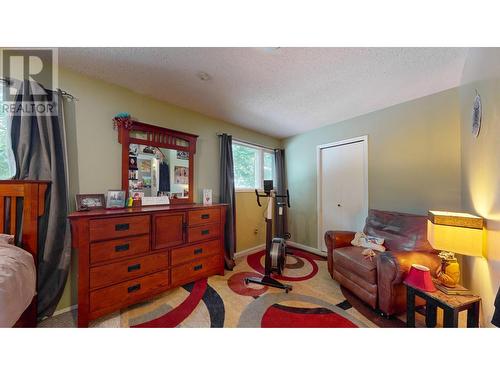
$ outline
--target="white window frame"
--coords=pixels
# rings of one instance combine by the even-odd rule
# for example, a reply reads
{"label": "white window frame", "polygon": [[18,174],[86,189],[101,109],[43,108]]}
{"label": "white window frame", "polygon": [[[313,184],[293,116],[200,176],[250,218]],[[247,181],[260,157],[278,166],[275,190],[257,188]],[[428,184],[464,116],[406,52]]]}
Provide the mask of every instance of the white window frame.
{"label": "white window frame", "polygon": [[[263,191],[264,157],[264,153],[270,153],[275,157],[273,149],[263,146],[259,146],[254,144],[239,140],[234,140],[233,138],[232,145],[236,144],[240,145],[257,150],[258,151],[257,156],[259,168],[257,171],[257,178],[259,182],[259,187],[256,189],[261,192]],[[251,188],[239,188],[235,186],[235,192],[254,192],[255,188],[249,189]],[[276,170],[275,172],[275,167],[273,164],[273,181],[276,180],[275,176]]]}

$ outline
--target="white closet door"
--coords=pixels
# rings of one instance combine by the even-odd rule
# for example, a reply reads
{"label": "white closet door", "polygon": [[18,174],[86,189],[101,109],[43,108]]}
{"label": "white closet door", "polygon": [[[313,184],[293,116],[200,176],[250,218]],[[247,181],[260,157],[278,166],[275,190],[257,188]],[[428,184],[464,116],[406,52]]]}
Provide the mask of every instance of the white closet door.
{"label": "white closet door", "polygon": [[368,210],[367,151],[367,138],[363,138],[327,145],[319,146],[318,151],[319,192],[318,197],[318,222],[320,230],[318,234],[318,239],[321,251],[326,251],[326,246],[323,237],[326,230],[342,230],[359,231],[363,229]]}

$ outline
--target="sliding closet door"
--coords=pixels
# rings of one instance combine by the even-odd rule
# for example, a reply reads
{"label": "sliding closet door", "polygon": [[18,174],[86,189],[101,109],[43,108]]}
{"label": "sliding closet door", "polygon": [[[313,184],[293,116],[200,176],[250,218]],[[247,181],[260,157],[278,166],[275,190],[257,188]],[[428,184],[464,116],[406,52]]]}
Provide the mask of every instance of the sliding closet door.
{"label": "sliding closet door", "polygon": [[359,231],[363,229],[368,210],[368,191],[367,138],[363,137],[320,146],[318,148],[318,234],[319,248],[326,253],[326,247],[323,237],[326,230],[342,230]]}

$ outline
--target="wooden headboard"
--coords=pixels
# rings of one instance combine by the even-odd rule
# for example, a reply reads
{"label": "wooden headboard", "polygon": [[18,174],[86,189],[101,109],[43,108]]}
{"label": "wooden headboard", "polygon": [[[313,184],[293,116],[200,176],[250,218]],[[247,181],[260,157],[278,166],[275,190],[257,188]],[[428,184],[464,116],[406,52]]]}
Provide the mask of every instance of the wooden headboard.
{"label": "wooden headboard", "polygon": [[[43,215],[45,206],[45,195],[49,182],[45,181],[15,180],[4,180],[0,182],[0,233],[3,233],[15,235],[16,244],[32,254],[36,265],[37,261],[38,239],[38,223],[39,217]],[[19,234],[17,226],[19,221],[17,215],[17,210],[19,203],[23,206],[20,238],[17,238]]]}
{"label": "wooden headboard", "polygon": [[[36,266],[38,265],[38,226],[39,217],[43,215],[45,206],[45,193],[50,182],[46,181],[14,180],[5,180],[0,182],[0,233],[11,234],[15,236],[15,244],[27,251],[32,255]],[[36,327],[37,321],[37,298],[35,297],[16,323],[14,327]],[[22,204],[22,219],[18,220],[17,210],[20,204]],[[17,226],[21,225],[20,234]]]}

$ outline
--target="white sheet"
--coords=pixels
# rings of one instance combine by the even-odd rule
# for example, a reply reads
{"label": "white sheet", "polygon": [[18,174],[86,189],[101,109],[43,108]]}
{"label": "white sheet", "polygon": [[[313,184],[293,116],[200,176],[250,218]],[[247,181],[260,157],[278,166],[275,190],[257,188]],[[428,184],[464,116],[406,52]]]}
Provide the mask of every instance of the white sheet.
{"label": "white sheet", "polygon": [[33,258],[30,253],[16,246],[0,242],[0,327],[12,327],[29,305],[36,293],[36,270]]}

